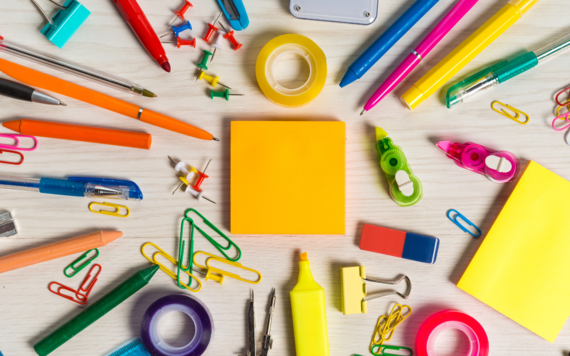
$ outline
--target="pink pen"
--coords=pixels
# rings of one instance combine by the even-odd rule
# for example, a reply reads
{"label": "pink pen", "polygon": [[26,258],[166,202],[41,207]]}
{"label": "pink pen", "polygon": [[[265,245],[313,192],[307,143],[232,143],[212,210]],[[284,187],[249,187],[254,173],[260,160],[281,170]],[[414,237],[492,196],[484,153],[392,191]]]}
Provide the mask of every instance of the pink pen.
{"label": "pink pen", "polygon": [[418,46],[400,65],[372,95],[365,105],[361,115],[370,110],[395,88],[431,51],[449,32],[479,0],[460,0],[442,20],[427,36]]}

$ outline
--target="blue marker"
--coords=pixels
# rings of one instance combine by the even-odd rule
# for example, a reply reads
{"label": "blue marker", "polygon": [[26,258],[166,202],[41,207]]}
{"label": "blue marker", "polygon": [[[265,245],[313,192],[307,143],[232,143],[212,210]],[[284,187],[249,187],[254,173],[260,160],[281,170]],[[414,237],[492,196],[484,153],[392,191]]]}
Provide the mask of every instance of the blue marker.
{"label": "blue marker", "polygon": [[32,191],[49,194],[95,198],[121,199],[128,200],[143,200],[143,195],[139,187],[132,181],[84,177],[70,177],[66,180],[46,178],[26,178],[0,175],[0,188]]}
{"label": "blue marker", "polygon": [[399,18],[369,47],[350,65],[341,82],[339,87],[343,87],[359,79],[387,52],[440,0],[418,0]]}

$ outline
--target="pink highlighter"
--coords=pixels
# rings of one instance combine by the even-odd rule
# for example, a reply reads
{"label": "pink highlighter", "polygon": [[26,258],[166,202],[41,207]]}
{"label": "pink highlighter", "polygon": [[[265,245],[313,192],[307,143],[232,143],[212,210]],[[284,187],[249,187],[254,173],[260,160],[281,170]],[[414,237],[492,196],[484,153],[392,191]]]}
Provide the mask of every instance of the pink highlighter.
{"label": "pink highlighter", "polygon": [[370,98],[365,105],[361,115],[370,110],[395,88],[431,51],[449,32],[479,0],[460,0],[442,20],[427,36],[418,46],[400,65],[375,92]]}

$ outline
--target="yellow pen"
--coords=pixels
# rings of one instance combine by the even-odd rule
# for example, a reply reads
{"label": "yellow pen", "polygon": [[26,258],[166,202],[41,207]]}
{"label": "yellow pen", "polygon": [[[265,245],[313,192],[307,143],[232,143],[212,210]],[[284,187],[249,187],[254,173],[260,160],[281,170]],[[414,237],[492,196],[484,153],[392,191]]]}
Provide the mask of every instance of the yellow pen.
{"label": "yellow pen", "polygon": [[540,0],[510,0],[508,4],[504,7],[469,37],[418,81],[401,97],[402,102],[412,110],[432,95],[488,46],[515,23],[531,8]]}

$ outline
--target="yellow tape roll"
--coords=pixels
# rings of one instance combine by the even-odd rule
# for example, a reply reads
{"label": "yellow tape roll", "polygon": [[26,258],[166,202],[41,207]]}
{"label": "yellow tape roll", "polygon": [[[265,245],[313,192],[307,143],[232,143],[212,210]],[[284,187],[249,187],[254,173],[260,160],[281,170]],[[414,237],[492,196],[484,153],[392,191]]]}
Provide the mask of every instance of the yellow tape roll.
{"label": "yellow tape roll", "polygon": [[[314,99],[321,91],[325,84],[327,73],[327,66],[325,54],[318,45],[307,37],[295,34],[287,34],[275,38],[267,43],[261,51],[258,57],[256,65],[256,75],[259,86],[267,98],[276,104],[286,107],[298,107],[306,105]],[[286,54],[297,54],[304,58],[308,63],[310,72],[308,80],[300,87],[292,89],[286,88],[280,85],[276,80],[275,65],[279,58]]]}

